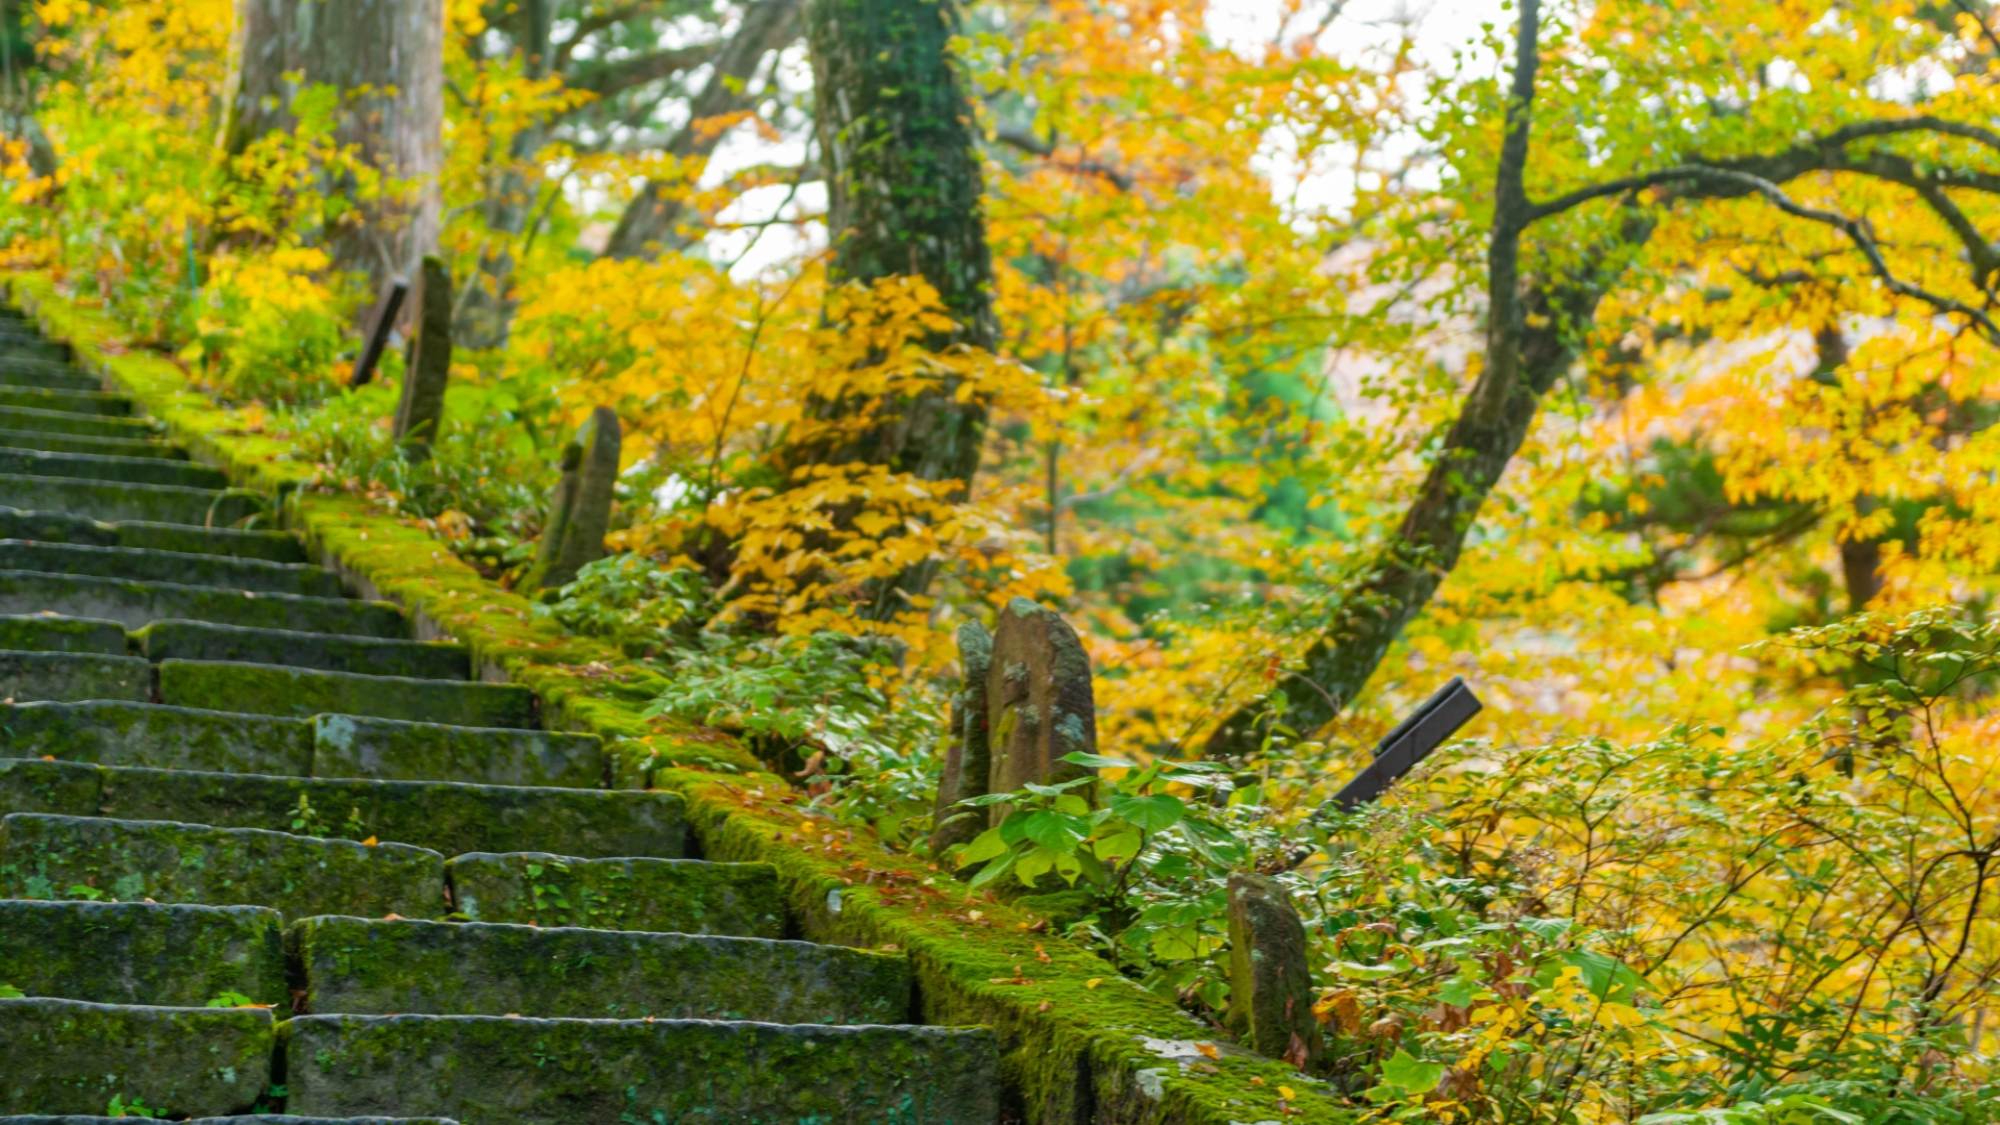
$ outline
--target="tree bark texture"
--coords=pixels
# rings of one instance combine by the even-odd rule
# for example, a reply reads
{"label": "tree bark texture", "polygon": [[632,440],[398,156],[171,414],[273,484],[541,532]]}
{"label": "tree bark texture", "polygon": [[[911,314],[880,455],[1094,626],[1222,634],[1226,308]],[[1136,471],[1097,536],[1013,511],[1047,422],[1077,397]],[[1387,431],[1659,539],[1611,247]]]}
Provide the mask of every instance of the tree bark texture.
{"label": "tree bark texture", "polygon": [[435,249],[441,220],[444,0],[238,0],[236,33],[222,142],[224,151],[237,154],[261,136],[293,125],[292,100],[300,88],[324,85],[342,93],[335,140],[356,147],[366,164],[409,186],[407,191],[365,208],[355,221],[327,233],[326,244],[337,269],[365,272],[372,293],[391,275],[412,276],[423,255]]}

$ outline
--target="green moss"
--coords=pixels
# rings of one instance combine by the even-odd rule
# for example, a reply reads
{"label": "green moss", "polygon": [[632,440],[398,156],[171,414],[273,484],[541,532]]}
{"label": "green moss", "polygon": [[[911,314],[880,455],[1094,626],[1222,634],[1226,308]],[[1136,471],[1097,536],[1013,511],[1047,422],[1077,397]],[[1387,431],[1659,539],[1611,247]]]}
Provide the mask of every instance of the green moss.
{"label": "green moss", "polygon": [[[124,655],[128,649],[125,628],[114,622],[91,619],[37,614],[0,616],[0,650],[41,651]],[[4,556],[6,543],[0,541],[0,556]]]}
{"label": "green moss", "polygon": [[115,1006],[64,1000],[31,998],[0,1000],[0,1057],[11,1061],[0,1076],[0,1110],[62,1114],[101,1114],[114,1096],[143,1098],[146,1104],[173,1114],[222,1115],[248,1112],[271,1083],[274,1036],[271,1012],[257,1009],[189,1009]]}
{"label": "green moss", "polygon": [[391,1107],[479,1122],[728,1121],[904,1125],[990,1125],[1000,1117],[991,1038],[982,1031],[864,1027],[813,1027],[695,1021],[626,1021],[404,1016],[306,1016],[286,1022],[280,1032],[288,1059],[289,1109],[327,1115],[379,1112]]}
{"label": "green moss", "polygon": [[256,1002],[277,1005],[288,1001],[280,914],[260,907],[164,906],[155,904],[0,900],[0,977],[29,995],[109,1003],[199,1007],[226,993],[237,993]]}
{"label": "green moss", "polygon": [[167,822],[145,822],[15,813],[0,819],[0,895],[21,898],[103,898],[121,901],[262,905],[293,915],[324,913],[435,915],[443,905],[443,857],[432,851],[395,844],[365,845],[349,841],[316,839],[273,832]]}
{"label": "green moss", "polygon": [[114,578],[319,597],[338,597],[342,593],[334,576],[317,568],[252,559],[107,546],[0,540],[0,570],[38,571],[70,575]]}
{"label": "green moss", "polygon": [[277,629],[261,629],[186,621],[154,622],[133,636],[141,653],[153,661],[186,660],[285,665],[327,671],[360,672],[377,675],[463,681],[469,676],[469,663],[462,647],[397,639],[351,637]]}
{"label": "green moss", "polygon": [[0,384],[0,408],[19,408],[116,417],[130,416],[130,402],[122,396],[86,389],[28,387]]}
{"label": "green moss", "polygon": [[351,1014],[426,1013],[473,1015],[525,1013],[551,1017],[754,1020],[803,1024],[904,1023],[911,1013],[911,976],[906,958],[837,947],[753,938],[516,925],[392,921],[331,917],[301,920],[288,929],[288,943],[306,981],[306,1011]]}
{"label": "green moss", "polygon": [[142,658],[71,652],[0,651],[0,699],[27,701],[38,700],[65,701],[95,699],[143,701],[151,697],[151,666]]}
{"label": "green moss", "polygon": [[217,490],[226,486],[227,479],[216,470],[166,458],[32,449],[0,448],[0,474],[74,478],[91,480],[173,485]]}
{"label": "green moss", "polygon": [[780,938],[785,933],[782,898],[775,870],[767,864],[738,864],[672,859],[619,857],[588,860],[536,851],[499,854],[478,853],[458,855],[447,863],[447,877],[457,913],[473,921]]}
{"label": "green moss", "polygon": [[166,768],[302,776],[310,772],[312,728],[306,721],[108,701],[0,704],[0,755],[27,758],[46,757],[107,765],[139,765]]}
{"label": "green moss", "polygon": [[[17,759],[0,759],[0,809],[9,812],[30,812],[85,816],[95,815],[101,797],[102,779],[94,767],[72,762],[47,762]],[[9,980],[4,974],[0,974],[0,981]]]}
{"label": "green moss", "polygon": [[167,485],[96,481],[86,479],[0,475],[0,493],[21,508],[61,511],[103,520],[133,520],[205,526],[230,526],[260,514],[264,503],[253,493]]}
{"label": "green moss", "polygon": [[167,660],[159,665],[159,701],[173,705],[306,717],[322,713],[345,713],[477,727],[530,727],[536,724],[536,702],[532,693],[519,685],[429,680],[392,676],[375,676],[264,664]]}
{"label": "green moss", "polygon": [[0,427],[0,445],[16,449],[52,453],[67,453],[109,457],[154,459],[164,461],[181,460],[180,452],[153,438],[128,438],[59,434],[42,431],[17,430]]}
{"label": "green moss", "polygon": [[364,777],[391,780],[443,779],[484,784],[592,788],[603,786],[607,773],[602,741],[591,735],[503,728],[471,728],[334,714],[315,717],[312,774],[323,777]]}
{"label": "green moss", "polygon": [[679,855],[685,848],[684,802],[675,794],[574,789],[481,786],[450,782],[296,778],[121,767],[105,767],[102,815],[144,820],[186,819],[224,827],[264,829],[358,840],[370,837],[433,849],[443,853],[555,849],[574,856]]}
{"label": "green moss", "polygon": [[155,425],[142,419],[109,417],[92,414],[73,414],[66,411],[0,405],[0,429],[30,434],[43,433],[55,435],[104,437],[130,440],[147,437],[156,433]]}
{"label": "green moss", "polygon": [[49,611],[114,621],[134,630],[158,620],[188,619],[265,628],[303,628],[309,631],[383,637],[406,635],[407,624],[395,606],[357,601],[250,592],[220,588],[17,570],[0,572],[0,614],[25,614]]}

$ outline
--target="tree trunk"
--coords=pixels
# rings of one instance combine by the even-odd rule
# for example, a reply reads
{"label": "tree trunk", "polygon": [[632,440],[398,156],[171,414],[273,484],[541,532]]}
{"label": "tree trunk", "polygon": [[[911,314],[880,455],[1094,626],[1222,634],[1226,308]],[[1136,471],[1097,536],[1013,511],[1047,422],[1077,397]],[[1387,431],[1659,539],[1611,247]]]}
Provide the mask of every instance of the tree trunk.
{"label": "tree trunk", "polygon": [[440,228],[443,100],[443,0],[238,0],[238,18],[221,146],[233,155],[269,132],[292,126],[291,100],[302,87],[328,86],[343,95],[335,137],[340,144],[354,146],[367,164],[407,187],[364,204],[357,214],[326,233],[325,244],[337,269],[366,273],[371,294],[392,274],[412,275],[423,255],[434,250]]}
{"label": "tree trunk", "polygon": [[[542,148],[550,130],[545,123],[525,125],[510,141],[505,165],[489,175],[483,206],[486,229],[498,238],[480,248],[474,275],[454,310],[453,339],[462,347],[474,351],[505,346],[516,307],[511,285],[517,263],[515,241],[525,232],[537,205],[536,186],[521,167]],[[525,78],[546,79],[552,68],[550,41],[553,19],[552,0],[525,0],[497,14],[507,25],[520,58]]]}
{"label": "tree trunk", "polygon": [[[981,207],[981,169],[965,90],[948,51],[958,17],[952,0],[816,0],[807,8],[807,32],[815,74],[816,129],[828,184],[834,283],[916,275],[931,282],[956,327],[929,340],[931,347],[992,347],[997,337],[991,302],[992,269]],[[981,455],[987,408],[975,398],[961,403],[949,385],[896,402],[816,401],[809,407],[820,419],[871,417],[863,429],[793,444],[782,453],[785,468],[795,471],[809,465],[873,464],[926,481],[958,481],[960,497],[967,493]],[[883,583],[872,594],[871,616],[889,618],[903,607],[903,596],[927,589],[935,568],[925,564]]]}
{"label": "tree trunk", "polygon": [[[664,151],[682,160],[711,155],[723,137],[719,131],[701,128],[702,121],[749,107],[755,98],[748,85],[766,54],[785,46],[794,35],[801,0],[760,0],[749,5],[737,31],[718,52],[709,78],[690,106],[688,122],[671,137]],[[603,254],[615,259],[649,257],[663,247],[682,245],[676,229],[686,210],[683,202],[674,195],[678,187],[649,180],[621,215]]]}

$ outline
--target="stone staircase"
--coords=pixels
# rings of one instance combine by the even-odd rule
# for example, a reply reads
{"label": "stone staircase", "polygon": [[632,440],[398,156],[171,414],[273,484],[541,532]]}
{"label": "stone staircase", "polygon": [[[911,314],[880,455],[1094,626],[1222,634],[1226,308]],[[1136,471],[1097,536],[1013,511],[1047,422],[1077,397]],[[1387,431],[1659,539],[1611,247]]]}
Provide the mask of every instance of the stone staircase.
{"label": "stone staircase", "polygon": [[399,607],[353,599],[285,533],[241,528],[264,504],[186,457],[13,313],[0,313],[0,939],[0,1121],[85,1121],[135,1105],[174,1119],[289,1113],[269,1121],[992,1123],[1000,1119],[997,1045],[986,1030],[914,1026],[914,977],[905,955],[795,942],[771,867],[700,861],[677,794],[610,787],[610,762],[596,738],[539,730],[536,698],[518,685],[476,682],[463,647],[418,641]]}

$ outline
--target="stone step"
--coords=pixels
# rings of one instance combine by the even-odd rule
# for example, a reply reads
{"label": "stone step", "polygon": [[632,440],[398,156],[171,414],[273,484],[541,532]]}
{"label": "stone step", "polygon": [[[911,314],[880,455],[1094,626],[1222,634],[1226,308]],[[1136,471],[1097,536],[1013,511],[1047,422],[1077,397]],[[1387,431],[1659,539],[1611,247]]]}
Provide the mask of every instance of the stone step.
{"label": "stone step", "polygon": [[0,474],[159,484],[208,489],[223,489],[229,482],[219,470],[182,461],[153,456],[127,456],[55,451],[30,448],[9,448],[0,443]]}
{"label": "stone step", "polygon": [[70,348],[65,344],[47,340],[32,333],[15,331],[0,334],[0,363],[24,363],[59,364],[71,368],[73,358]]}
{"label": "stone step", "polygon": [[172,659],[283,665],[313,669],[441,680],[464,681],[470,677],[470,657],[462,645],[251,628],[190,621],[160,621],[132,635],[139,653],[157,662]]}
{"label": "stone step", "polygon": [[105,521],[131,520],[210,527],[233,525],[265,511],[264,498],[248,491],[193,488],[183,486],[109,482],[60,477],[46,477],[0,474],[0,494],[13,504],[33,510],[62,512]]}
{"label": "stone step", "polygon": [[912,1016],[913,984],[908,957],[840,947],[757,938],[408,920],[386,921],[347,917],[316,917],[294,922],[287,931],[287,948],[306,985],[301,1012],[328,1014],[524,1015],[612,1019],[747,1019],[790,1024],[877,1024],[906,1022]]}
{"label": "stone step", "polygon": [[236,591],[289,594],[325,598],[341,598],[344,593],[335,574],[311,565],[147,549],[0,539],[0,569],[172,583],[179,585],[215,587]]}
{"label": "stone step", "polygon": [[186,460],[185,452],[157,438],[128,438],[65,434],[10,428],[0,425],[0,445],[10,448],[92,455],[115,456],[164,460]]}
{"label": "stone step", "polygon": [[36,511],[0,506],[0,538],[142,549],[265,560],[276,562],[304,562],[304,549],[295,537],[281,532],[202,527],[140,521],[104,522],[59,512]]}
{"label": "stone step", "polygon": [[584,927],[597,929],[732,935],[777,938],[785,933],[783,897],[774,867],[759,863],[721,863],[679,859],[628,857],[589,859],[535,852],[463,854],[448,860],[446,867],[455,913],[474,921]]}
{"label": "stone step", "polygon": [[283,916],[263,907],[0,899],[0,981],[28,995],[107,1003],[199,1007],[236,995],[244,1002],[288,1006]]}
{"label": "stone step", "polygon": [[258,1008],[220,1009],[114,1005],[46,998],[0,999],[0,1057],[8,1061],[0,1081],[0,1113],[102,1114],[114,1097],[170,1113],[203,1116],[249,1113],[271,1085],[275,1040],[272,1012]]}
{"label": "stone step", "polygon": [[122,418],[132,416],[132,403],[127,397],[95,389],[20,387],[0,385],[0,408],[17,408],[87,414]]}
{"label": "stone step", "polygon": [[471,1122],[527,1123],[732,1121],[886,1125],[994,1125],[1000,1119],[998,1047],[985,1029],[809,1026],[677,1020],[526,1019],[479,1016],[326,1016],[298,1017],[281,1026],[290,1112],[332,1115],[395,1112],[440,1114]]}
{"label": "stone step", "polygon": [[297,717],[336,713],[481,727],[532,727],[536,722],[536,699],[530,690],[520,685],[378,676],[261,664],[170,660],[158,664],[158,699],[165,704]]}
{"label": "stone step", "polygon": [[362,777],[389,780],[448,780],[492,785],[570,788],[601,788],[609,781],[609,760],[597,736],[516,728],[485,728],[323,713],[313,718],[312,775],[322,777]]}
{"label": "stone step", "polygon": [[146,703],[153,695],[151,664],[143,658],[80,652],[42,652],[0,651],[0,699],[19,702],[42,701],[122,700]]}
{"label": "stone step", "polygon": [[163,821],[130,821],[107,818],[16,813],[0,818],[0,897],[53,899],[104,898],[109,900],[266,906],[292,916],[333,912],[366,916],[436,916],[443,906],[443,857],[436,852],[391,842],[374,845],[260,830]]}
{"label": "stone step", "polygon": [[391,604],[346,599],[249,592],[213,587],[24,571],[0,571],[0,615],[49,612],[114,621],[133,631],[157,621],[185,619],[262,628],[278,628],[383,638],[407,636],[407,625],[399,609]]}
{"label": "stone step", "polygon": [[[284,1114],[259,1114],[251,1116],[202,1117],[186,1119],[183,1125],[459,1125],[449,1119],[440,1118],[364,1117],[306,1117]],[[104,1122],[133,1120],[128,1116],[116,1118],[84,1115],[0,1116],[0,1125],[97,1125]]]}
{"label": "stone step", "polygon": [[156,437],[159,433],[153,423],[145,419],[129,417],[111,417],[89,413],[0,405],[0,430],[125,439],[129,440]]}
{"label": "stone step", "polygon": [[96,769],[103,781],[98,815],[134,820],[183,820],[219,827],[270,830],[316,837],[390,841],[431,849],[444,854],[546,850],[584,857],[685,854],[687,838],[684,803],[678,794],[658,791],[487,786],[445,781],[386,781],[363,778],[308,778],[37,761],[10,761],[11,773],[28,780],[44,770],[53,779],[58,769]]}
{"label": "stone step", "polygon": [[0,649],[28,652],[66,652],[121,656],[130,654],[127,634],[123,626],[111,621],[70,617],[50,613],[0,615]]}
{"label": "stone step", "polygon": [[42,702],[0,705],[0,758],[49,758],[88,764],[149,766],[159,768],[309,776],[313,757],[313,727],[307,721],[114,701],[91,701],[78,703]]}
{"label": "stone step", "polygon": [[398,780],[446,780],[510,786],[602,787],[607,770],[603,748],[596,737],[509,728],[467,728],[340,715],[322,715],[304,719],[116,702],[0,704],[0,757],[52,758],[98,764],[277,775]]}

